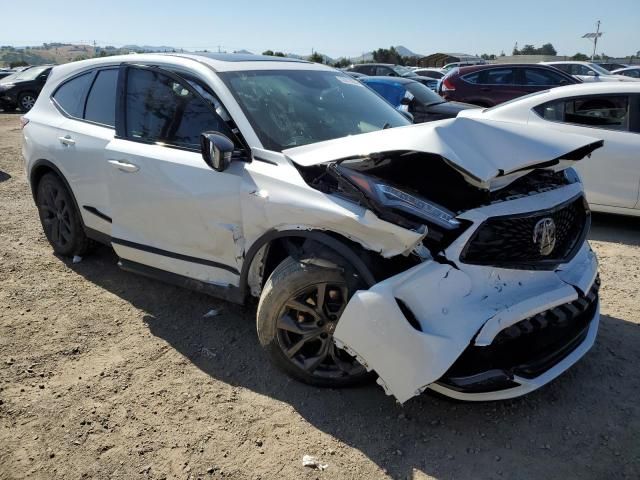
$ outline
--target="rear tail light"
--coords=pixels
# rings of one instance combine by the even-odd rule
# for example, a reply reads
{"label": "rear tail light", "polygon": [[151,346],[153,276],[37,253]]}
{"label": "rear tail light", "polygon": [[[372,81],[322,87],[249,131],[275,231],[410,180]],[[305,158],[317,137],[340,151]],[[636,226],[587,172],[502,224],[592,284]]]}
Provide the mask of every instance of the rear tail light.
{"label": "rear tail light", "polygon": [[21,116],[20,119],[21,129],[25,129],[23,128],[29,123],[29,119],[23,116]]}
{"label": "rear tail light", "polygon": [[444,92],[455,91],[455,86],[454,84],[449,77],[445,77],[442,81],[441,86],[441,91]]}

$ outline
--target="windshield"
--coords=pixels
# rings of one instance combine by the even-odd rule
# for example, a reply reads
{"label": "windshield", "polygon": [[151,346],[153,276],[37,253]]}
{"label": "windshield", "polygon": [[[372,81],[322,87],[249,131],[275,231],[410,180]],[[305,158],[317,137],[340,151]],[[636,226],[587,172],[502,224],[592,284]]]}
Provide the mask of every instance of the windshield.
{"label": "windshield", "polygon": [[403,66],[396,65],[391,67],[399,76],[407,77],[410,76],[417,76],[417,74],[412,70],[408,68]]}
{"label": "windshield", "polygon": [[40,74],[51,67],[47,66],[40,67],[33,67],[23,71],[15,73],[6,77],[2,79],[3,83],[8,83],[18,81],[27,81],[36,79]]}
{"label": "windshield", "polygon": [[429,88],[424,85],[424,84],[412,81],[406,84],[406,88],[418,101],[420,103],[424,105],[431,105],[441,103],[444,101],[441,97]]}
{"label": "windshield", "polygon": [[219,76],[231,91],[265,148],[276,151],[317,142],[375,131],[386,128],[407,125],[412,123],[375,93],[360,82],[345,74],[335,71],[299,70],[220,72]]}
{"label": "windshield", "polygon": [[611,72],[596,64],[590,63],[589,65],[591,69],[592,69],[601,75],[609,75],[612,73]]}

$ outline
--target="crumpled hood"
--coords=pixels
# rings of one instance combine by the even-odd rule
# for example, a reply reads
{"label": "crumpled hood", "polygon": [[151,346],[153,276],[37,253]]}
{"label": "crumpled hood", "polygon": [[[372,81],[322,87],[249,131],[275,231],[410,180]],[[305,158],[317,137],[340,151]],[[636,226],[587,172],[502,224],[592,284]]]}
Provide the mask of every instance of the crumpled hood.
{"label": "crumpled hood", "polygon": [[348,158],[364,157],[370,154],[397,151],[418,151],[441,156],[454,168],[461,172],[470,183],[480,187],[487,187],[493,179],[522,170],[558,164],[561,159],[579,160],[604,144],[601,140],[586,136],[563,133],[550,128],[497,121],[479,118],[459,117],[430,123],[388,129],[326,141],[285,150],[281,152],[301,167],[310,166]]}

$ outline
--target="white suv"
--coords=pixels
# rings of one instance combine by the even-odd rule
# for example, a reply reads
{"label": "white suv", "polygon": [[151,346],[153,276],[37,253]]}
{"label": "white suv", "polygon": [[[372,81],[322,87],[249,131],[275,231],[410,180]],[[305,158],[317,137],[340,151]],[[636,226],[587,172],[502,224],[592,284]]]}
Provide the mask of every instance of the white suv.
{"label": "white suv", "polygon": [[34,108],[25,116],[23,153],[29,179],[45,233],[55,252],[63,256],[84,255],[95,240],[113,246],[123,269],[192,288],[239,303],[256,296],[258,338],[273,361],[292,376],[315,385],[344,386],[368,379],[374,370],[384,388],[402,402],[428,387],[456,398],[474,400],[498,399],[522,395],[552,380],[574,363],[593,345],[599,320],[597,262],[585,239],[591,219],[580,182],[570,165],[603,144],[595,138],[562,134],[543,128],[465,117],[416,126],[359,81],[326,66],[295,60],[243,55],[151,54],[82,61],[55,67]]}

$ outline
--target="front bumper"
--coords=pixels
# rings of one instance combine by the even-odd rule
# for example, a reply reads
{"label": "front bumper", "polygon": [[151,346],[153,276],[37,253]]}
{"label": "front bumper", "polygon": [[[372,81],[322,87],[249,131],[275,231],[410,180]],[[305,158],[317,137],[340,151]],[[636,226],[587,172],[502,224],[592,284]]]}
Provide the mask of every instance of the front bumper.
{"label": "front bumper", "polygon": [[334,335],[337,344],[355,356],[370,370],[375,370],[379,377],[378,382],[401,403],[429,388],[451,397],[469,400],[496,400],[523,395],[551,381],[576,362],[594,343],[599,319],[599,306],[595,298],[586,314],[584,335],[560,347],[546,364],[533,375],[518,375],[518,368],[504,369],[503,381],[487,382],[487,377],[501,378],[492,370],[474,372],[466,378],[463,387],[447,376],[469,349],[493,348],[493,342],[511,327],[557,308],[563,308],[589,295],[597,277],[597,259],[586,241],[571,260],[552,270],[529,270],[465,264],[459,261],[460,255],[468,240],[486,219],[494,216],[523,213],[552,207],[575,197],[580,191],[580,185],[570,185],[560,189],[484,207],[467,212],[459,217],[474,222],[472,226],[444,252],[450,263],[425,262],[355,294],[341,317]]}

